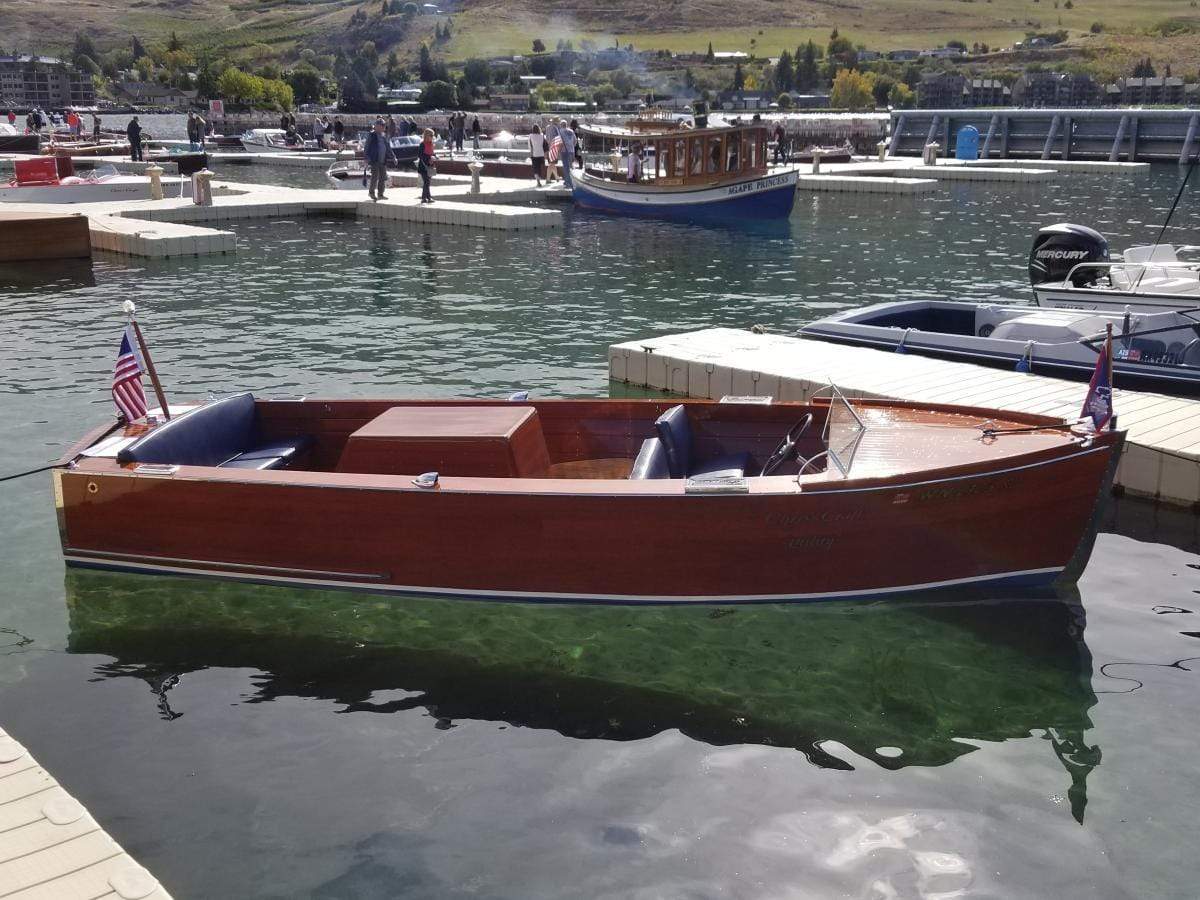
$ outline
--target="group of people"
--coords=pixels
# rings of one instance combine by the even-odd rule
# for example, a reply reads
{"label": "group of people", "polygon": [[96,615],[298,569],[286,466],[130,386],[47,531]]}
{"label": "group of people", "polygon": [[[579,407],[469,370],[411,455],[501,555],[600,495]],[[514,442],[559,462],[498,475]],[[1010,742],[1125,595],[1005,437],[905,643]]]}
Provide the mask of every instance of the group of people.
{"label": "group of people", "polygon": [[557,167],[561,161],[562,181],[567,188],[573,188],[572,169],[576,164],[583,169],[582,151],[576,133],[577,123],[574,119],[569,123],[563,118],[558,123],[550,122],[544,126],[533,125],[528,136],[532,171],[538,186],[557,180]]}
{"label": "group of people", "polygon": [[[377,117],[371,132],[363,143],[363,152],[368,172],[368,192],[371,199],[376,201],[386,199],[385,192],[388,180],[387,163],[396,159],[391,147],[391,139],[395,134],[389,135],[388,121]],[[431,179],[436,170],[436,161],[433,129],[426,128],[422,133],[422,140],[418,148],[417,169],[422,184],[421,203],[434,203],[431,193]]]}
{"label": "group of people", "polygon": [[345,136],[345,126],[339,116],[335,116],[332,123],[326,115],[321,115],[315,121],[313,125],[314,138],[321,149],[329,149],[342,146]]}
{"label": "group of people", "polygon": [[[462,152],[464,148],[465,137],[468,130],[467,121],[467,113],[463,111],[458,111],[450,114],[448,119],[447,136],[447,147],[453,152]],[[481,148],[479,142],[482,134],[482,127],[478,116],[474,116],[469,129],[472,137],[472,145],[475,152]]]}
{"label": "group of people", "polygon": [[203,150],[204,137],[207,127],[207,122],[198,114],[193,111],[189,111],[187,115],[186,128],[187,137],[192,151],[198,152]]}

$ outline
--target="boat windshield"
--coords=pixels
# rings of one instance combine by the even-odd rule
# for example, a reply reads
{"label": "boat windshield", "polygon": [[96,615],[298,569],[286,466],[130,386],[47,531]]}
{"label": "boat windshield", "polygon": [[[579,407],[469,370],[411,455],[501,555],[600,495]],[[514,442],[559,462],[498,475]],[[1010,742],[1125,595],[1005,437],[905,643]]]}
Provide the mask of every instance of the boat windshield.
{"label": "boat windshield", "polygon": [[119,174],[118,170],[112,164],[107,164],[98,166],[85,175],[85,180],[92,182],[101,182],[116,178]]}
{"label": "boat windshield", "polygon": [[826,422],[824,437],[829,458],[844,478],[848,477],[855,455],[866,429],[862,421],[849,402],[836,387],[832,387],[832,396],[830,402],[830,409]]}

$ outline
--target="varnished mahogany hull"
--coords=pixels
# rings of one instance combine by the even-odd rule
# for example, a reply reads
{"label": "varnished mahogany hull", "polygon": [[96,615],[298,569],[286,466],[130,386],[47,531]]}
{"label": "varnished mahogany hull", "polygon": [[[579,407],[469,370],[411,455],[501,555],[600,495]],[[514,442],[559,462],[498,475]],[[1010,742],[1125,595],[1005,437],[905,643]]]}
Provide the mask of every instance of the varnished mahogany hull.
{"label": "varnished mahogany hull", "polygon": [[1090,550],[1099,502],[1107,490],[1120,448],[1120,435],[1105,435],[1088,448],[1075,443],[983,467],[858,484],[833,481],[802,490],[721,495],[684,494],[682,481],[652,483],[473,478],[468,490],[447,479],[435,490],[416,488],[407,477],[350,476],[318,472],[244,472],[184,467],[172,477],[141,477],[94,460],[55,474],[64,552],[70,565],[483,598],[636,602],[737,602],[830,599],[974,584],[1046,584],[1077,575]]}

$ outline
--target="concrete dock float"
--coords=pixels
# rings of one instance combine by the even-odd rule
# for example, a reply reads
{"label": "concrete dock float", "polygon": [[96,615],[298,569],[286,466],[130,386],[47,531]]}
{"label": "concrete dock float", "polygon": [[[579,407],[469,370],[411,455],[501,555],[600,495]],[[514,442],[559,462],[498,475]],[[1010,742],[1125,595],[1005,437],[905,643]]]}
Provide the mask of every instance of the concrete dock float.
{"label": "concrete dock float", "polygon": [[561,187],[536,188],[506,179],[486,179],[479,194],[470,194],[469,186],[456,182],[436,185],[433,204],[421,204],[415,190],[410,188],[383,201],[371,201],[365,191],[326,189],[311,190],[275,186],[214,182],[212,205],[200,206],[185,197],[63,205],[47,204],[5,203],[5,212],[37,214],[72,212],[87,216],[92,249],[140,257],[163,258],[236,252],[237,238],[234,232],[219,228],[220,223],[241,219],[301,216],[333,212],[364,219],[502,230],[552,229],[562,226],[562,211],[531,204],[569,199],[571,194]]}
{"label": "concrete dock float", "polygon": [[170,895],[147,870],[136,863],[103,829],[79,802],[72,798],[20,743],[0,729],[0,897],[4,900],[170,900]]}
{"label": "concrete dock float", "polygon": [[[751,395],[803,401],[833,382],[849,397],[892,399],[923,403],[956,404],[1077,419],[1088,387],[1084,383],[925,357],[727,328],[715,328],[615,344],[609,350],[609,371],[612,381],[693,397],[718,399],[725,395]],[[1128,442],[1115,480],[1127,493],[1172,505],[1195,507],[1200,503],[1200,400],[1116,389],[1113,400],[1119,426],[1127,431]]]}
{"label": "concrete dock float", "polygon": [[849,175],[837,174],[801,174],[798,179],[797,191],[812,190],[810,191],[910,195],[926,193],[937,189],[938,179],[928,178]]}

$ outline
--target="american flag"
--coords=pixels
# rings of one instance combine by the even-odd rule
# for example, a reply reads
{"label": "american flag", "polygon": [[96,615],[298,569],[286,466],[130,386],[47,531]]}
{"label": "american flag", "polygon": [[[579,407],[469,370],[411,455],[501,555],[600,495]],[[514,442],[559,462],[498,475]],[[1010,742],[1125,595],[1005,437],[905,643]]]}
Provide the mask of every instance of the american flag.
{"label": "american flag", "polygon": [[549,149],[548,158],[549,162],[553,163],[557,162],[562,151],[564,144],[562,137],[560,135],[556,135],[553,140]]}
{"label": "american flag", "polygon": [[147,415],[147,403],[141,380],[142,368],[131,337],[132,326],[127,326],[122,338],[118,358],[114,367],[112,382],[112,396],[118,411],[128,421],[132,422]]}

